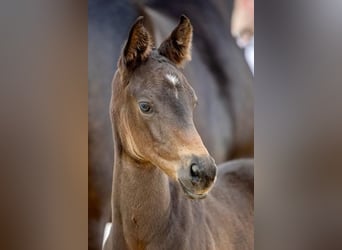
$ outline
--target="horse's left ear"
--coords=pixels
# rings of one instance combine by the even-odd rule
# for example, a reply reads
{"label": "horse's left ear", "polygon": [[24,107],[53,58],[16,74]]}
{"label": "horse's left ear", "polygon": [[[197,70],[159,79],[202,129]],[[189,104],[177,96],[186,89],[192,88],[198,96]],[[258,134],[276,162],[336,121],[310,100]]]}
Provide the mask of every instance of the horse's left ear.
{"label": "horse's left ear", "polygon": [[171,61],[179,67],[183,67],[184,63],[191,60],[191,53],[192,39],[193,29],[189,19],[184,14],[180,18],[180,22],[170,35],[160,46],[158,50],[160,54],[166,57]]}

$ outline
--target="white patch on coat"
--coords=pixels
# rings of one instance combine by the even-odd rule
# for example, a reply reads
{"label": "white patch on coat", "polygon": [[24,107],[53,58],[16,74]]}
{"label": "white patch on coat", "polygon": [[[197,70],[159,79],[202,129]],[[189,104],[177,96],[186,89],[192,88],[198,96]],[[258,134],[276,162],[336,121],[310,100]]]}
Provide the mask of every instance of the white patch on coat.
{"label": "white patch on coat", "polygon": [[178,85],[180,81],[178,77],[174,74],[170,73],[167,73],[165,76],[165,77],[175,88],[175,95],[178,100],[178,94],[177,85]]}
{"label": "white patch on coat", "polygon": [[167,76],[165,76],[167,80],[173,84],[175,86],[179,83],[179,79],[176,75],[169,73],[167,74],[165,75]]}

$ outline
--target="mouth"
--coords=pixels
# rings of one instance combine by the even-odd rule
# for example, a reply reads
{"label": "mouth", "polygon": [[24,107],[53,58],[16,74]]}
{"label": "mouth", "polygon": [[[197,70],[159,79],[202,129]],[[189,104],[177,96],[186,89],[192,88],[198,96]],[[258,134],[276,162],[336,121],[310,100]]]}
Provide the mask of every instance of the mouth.
{"label": "mouth", "polygon": [[203,199],[207,196],[208,192],[202,194],[198,194],[194,193],[187,188],[182,182],[179,178],[178,181],[180,184],[184,192],[189,198],[194,199]]}

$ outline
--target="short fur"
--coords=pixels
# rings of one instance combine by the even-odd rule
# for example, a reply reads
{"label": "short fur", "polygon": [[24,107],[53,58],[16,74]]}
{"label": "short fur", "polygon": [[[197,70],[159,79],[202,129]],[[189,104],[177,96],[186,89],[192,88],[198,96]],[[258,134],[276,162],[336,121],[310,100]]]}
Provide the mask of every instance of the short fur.
{"label": "short fur", "polygon": [[[150,56],[126,76],[119,75],[126,69],[119,68],[114,77],[110,114],[113,126],[115,159],[112,200],[112,213],[113,225],[104,249],[135,250],[150,250],[173,249],[186,250],[237,249],[242,250],[253,249],[254,236],[253,229],[253,160],[241,160],[228,163],[219,167],[216,183],[213,188],[193,190],[199,193],[209,193],[204,200],[192,200],[185,196],[179,182],[179,170],[190,161],[186,157],[194,155],[206,159],[209,155],[193,123],[193,110],[196,104],[196,95],[184,76],[173,64],[171,59],[160,54],[159,50],[152,50]],[[156,112],[153,116],[140,113],[137,101],[145,98],[152,99]],[[174,89],[164,78],[166,72],[173,72],[180,80],[178,87],[178,100],[173,94]]]}
{"label": "short fur", "polygon": [[110,214],[110,206],[113,165],[113,150],[112,127],[108,114],[108,106],[111,96],[111,82],[118,59],[122,52],[121,48],[127,38],[127,32],[137,16],[141,15],[150,20],[150,25],[145,27],[149,30],[157,47],[169,34],[177,24],[180,13],[185,13],[190,19],[194,30],[192,50],[192,62],[185,67],[184,74],[191,83],[200,101],[194,112],[194,123],[206,147],[217,163],[243,157],[253,157],[254,120],[253,78],[244,57],[243,51],[237,47],[229,29],[233,0],[174,0],[170,1],[158,0],[139,0],[141,8],[137,8],[131,1],[107,1],[89,0],[88,23],[88,55],[89,59],[88,76],[88,138],[88,234],[88,250],[101,250],[105,223],[111,221]]}

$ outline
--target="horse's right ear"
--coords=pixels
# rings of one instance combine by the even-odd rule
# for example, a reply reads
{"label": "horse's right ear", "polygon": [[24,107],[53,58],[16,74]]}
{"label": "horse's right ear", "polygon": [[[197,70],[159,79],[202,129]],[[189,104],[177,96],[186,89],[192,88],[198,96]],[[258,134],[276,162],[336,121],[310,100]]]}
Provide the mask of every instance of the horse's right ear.
{"label": "horse's right ear", "polygon": [[127,69],[133,69],[137,67],[141,63],[147,60],[151,52],[152,48],[152,39],[146,28],[144,27],[143,22],[143,16],[139,16],[133,25],[130,31],[128,39],[125,45],[121,56],[119,60],[119,67],[124,67]]}

